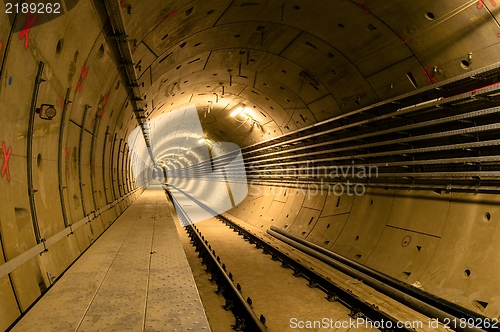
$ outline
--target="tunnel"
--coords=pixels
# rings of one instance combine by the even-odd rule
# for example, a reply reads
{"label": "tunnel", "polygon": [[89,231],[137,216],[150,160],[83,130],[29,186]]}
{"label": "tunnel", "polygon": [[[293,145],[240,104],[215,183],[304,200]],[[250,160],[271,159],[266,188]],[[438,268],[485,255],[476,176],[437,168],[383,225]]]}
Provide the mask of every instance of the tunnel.
{"label": "tunnel", "polygon": [[[0,14],[0,166],[0,330],[25,331],[185,331],[259,331],[335,331],[333,322],[363,317],[375,321],[381,317],[425,322],[415,330],[500,329],[500,225],[500,162],[500,61],[500,8],[494,0],[407,1],[397,0],[220,0],[214,1],[66,0],[33,2],[4,0],[5,9]],[[418,300],[401,301],[381,290],[390,287],[417,294]],[[438,306],[436,316],[420,308],[427,298]],[[227,313],[236,307],[250,309],[249,319]],[[319,261],[319,256],[336,260],[335,267]],[[279,246],[286,254],[268,254]],[[204,269],[210,256],[216,265]],[[260,327],[249,327],[252,316]],[[224,295],[234,289],[233,300]],[[215,278],[229,283],[217,286]],[[201,243],[192,246],[199,233]],[[365,280],[359,268],[370,275]],[[326,290],[332,282],[337,290]]]}

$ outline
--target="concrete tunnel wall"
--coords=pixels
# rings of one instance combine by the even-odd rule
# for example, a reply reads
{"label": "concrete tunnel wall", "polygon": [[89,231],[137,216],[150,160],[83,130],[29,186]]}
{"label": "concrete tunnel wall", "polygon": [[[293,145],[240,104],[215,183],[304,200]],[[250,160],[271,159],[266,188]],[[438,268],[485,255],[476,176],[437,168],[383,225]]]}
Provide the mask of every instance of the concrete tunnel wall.
{"label": "concrete tunnel wall", "polygon": [[410,284],[416,284],[424,290],[491,317],[498,317],[500,310],[499,298],[500,286],[495,280],[499,272],[500,259],[496,253],[500,250],[500,244],[495,240],[499,236],[500,228],[495,221],[498,215],[499,197],[490,195],[455,193],[438,193],[426,191],[383,189],[367,188],[365,195],[341,194],[339,187],[334,191],[298,188],[275,187],[252,185],[247,198],[238,206],[227,213],[264,230],[275,226],[348,258],[366,265]]}
{"label": "concrete tunnel wall", "polygon": [[[21,32],[26,23],[18,20],[11,26],[9,18],[5,12],[0,13],[1,59],[1,80],[0,97],[2,102],[0,139],[4,156],[1,160],[3,165],[0,189],[2,196],[0,206],[0,267],[8,268],[9,275],[2,274],[0,281],[0,330],[4,330],[28,308],[80,254],[84,252],[99,236],[141,193],[130,173],[130,163],[136,162],[135,156],[130,155],[127,145],[127,135],[136,125],[131,119],[131,112],[125,88],[120,84],[119,71],[110,55],[105,36],[104,19],[89,2],[80,2],[77,6],[64,15],[30,29],[24,36]],[[43,120],[34,114],[31,166],[29,170],[27,161],[28,130],[34,86],[40,60],[45,63],[36,105],[54,104],[58,115],[52,120]],[[31,212],[28,182],[29,174],[33,180],[33,194],[36,223]],[[69,93],[66,116],[63,116],[67,89]],[[48,251],[44,252],[42,239],[47,240]],[[63,193],[64,211],[61,204],[60,187]],[[16,265],[12,272],[6,262]],[[35,227],[39,228],[39,239],[35,234]]]}
{"label": "concrete tunnel wall", "polygon": [[[104,6],[98,2],[80,1],[65,14],[29,28],[29,21],[12,21],[5,12],[0,12],[0,79],[2,163],[0,217],[0,270],[9,272],[0,276],[0,331],[12,324],[51,284],[142,192],[130,172],[130,165],[139,160],[130,154],[127,145],[128,134],[137,126],[116,59],[114,47],[107,37],[109,32]],[[425,191],[369,189],[361,196],[314,194],[284,187],[250,187],[247,198],[229,213],[262,229],[274,225],[411,284],[418,282],[426,290],[492,317],[500,316],[498,275],[500,271],[498,211],[498,196],[479,194],[437,193]],[[363,106],[413,89],[406,77],[392,90],[385,89],[390,81],[380,73],[370,73],[374,91],[360,101]],[[35,116],[32,139],[28,137],[29,117],[33,115],[32,96],[40,60],[45,62],[36,107],[44,103],[56,105],[57,115],[51,122]],[[479,49],[474,63],[486,65],[497,48],[480,45],[472,38],[460,41],[462,50]],[[435,55],[451,77],[462,70],[454,65],[460,61],[452,51]],[[334,114],[323,111],[334,98],[326,98],[303,107],[322,120]],[[391,67],[390,72],[407,72],[408,68],[421,68],[416,59],[409,58]],[[312,62],[308,52],[295,52],[289,56],[305,67]],[[341,94],[347,101],[332,112],[352,110],[359,106],[345,94]],[[182,54],[175,64],[188,62],[190,54]],[[420,86],[426,84],[427,74],[415,78]],[[281,94],[278,80],[270,93]],[[187,187],[201,190],[199,184],[187,183]],[[65,97],[69,88],[69,97],[64,118]],[[291,121],[292,130],[304,125]],[[489,46],[493,44],[486,37],[481,39]],[[322,41],[311,36],[316,44],[321,45]],[[363,77],[363,89],[370,84]],[[32,149],[31,158],[27,158],[29,145]],[[352,82],[362,81],[355,74]],[[205,195],[209,201],[217,195]],[[29,175],[34,184],[29,187]]]}

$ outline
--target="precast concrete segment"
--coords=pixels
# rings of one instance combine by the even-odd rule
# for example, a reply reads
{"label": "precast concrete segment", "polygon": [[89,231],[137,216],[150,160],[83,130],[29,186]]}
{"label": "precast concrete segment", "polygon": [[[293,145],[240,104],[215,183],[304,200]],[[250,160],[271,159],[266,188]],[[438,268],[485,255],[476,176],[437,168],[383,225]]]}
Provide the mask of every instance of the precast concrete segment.
{"label": "precast concrete segment", "polygon": [[210,331],[200,298],[171,214],[168,210],[164,193],[160,188],[149,188],[132,205],[61,278],[29,312],[14,326],[13,331],[94,331],[108,329],[142,331],[172,331],[190,328],[197,331]]}

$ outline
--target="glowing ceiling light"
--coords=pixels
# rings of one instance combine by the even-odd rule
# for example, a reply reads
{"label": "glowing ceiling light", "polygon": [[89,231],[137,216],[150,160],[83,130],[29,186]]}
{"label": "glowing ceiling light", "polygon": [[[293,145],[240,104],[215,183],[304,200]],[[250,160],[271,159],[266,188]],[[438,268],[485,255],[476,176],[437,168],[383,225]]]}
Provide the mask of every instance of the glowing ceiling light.
{"label": "glowing ceiling light", "polygon": [[230,115],[232,117],[234,117],[243,111],[243,107],[238,107],[232,111]]}
{"label": "glowing ceiling light", "polygon": [[246,106],[242,103],[240,103],[235,106],[230,114],[231,117],[234,117],[242,112]]}
{"label": "glowing ceiling light", "polygon": [[251,118],[253,118],[251,117],[255,114],[253,114],[253,110],[251,108],[247,107],[246,106],[243,110],[243,113],[247,116]]}

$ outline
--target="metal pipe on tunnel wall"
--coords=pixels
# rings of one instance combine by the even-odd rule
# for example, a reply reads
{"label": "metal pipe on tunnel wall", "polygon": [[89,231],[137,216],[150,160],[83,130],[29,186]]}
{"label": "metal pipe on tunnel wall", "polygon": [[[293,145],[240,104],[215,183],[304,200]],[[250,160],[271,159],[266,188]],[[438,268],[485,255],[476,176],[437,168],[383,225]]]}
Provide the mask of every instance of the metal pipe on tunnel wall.
{"label": "metal pipe on tunnel wall", "polygon": [[37,99],[40,85],[43,81],[42,76],[44,68],[44,63],[40,60],[35,81],[29,116],[29,119],[27,135],[27,177],[29,201],[32,220],[35,238],[38,244],[42,241],[37,215],[34,194],[38,191],[33,186],[33,138]]}

